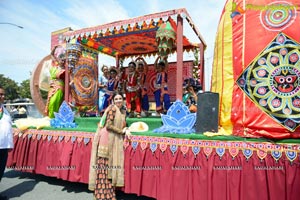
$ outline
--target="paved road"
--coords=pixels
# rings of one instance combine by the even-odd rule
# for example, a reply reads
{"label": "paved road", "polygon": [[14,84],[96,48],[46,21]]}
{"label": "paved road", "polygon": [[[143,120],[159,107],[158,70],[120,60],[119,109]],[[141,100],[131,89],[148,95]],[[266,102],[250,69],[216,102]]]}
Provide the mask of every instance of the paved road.
{"label": "paved road", "polygon": [[[9,169],[7,169],[0,183],[0,196],[7,196],[9,200],[61,200],[59,199],[68,200],[93,200],[93,193],[87,189],[87,184],[79,183],[75,183],[66,181],[52,177],[47,177],[42,175],[38,175],[34,174],[21,172]],[[133,194],[125,194],[119,191],[117,193],[117,200],[153,200],[152,198],[144,197],[138,197]]]}

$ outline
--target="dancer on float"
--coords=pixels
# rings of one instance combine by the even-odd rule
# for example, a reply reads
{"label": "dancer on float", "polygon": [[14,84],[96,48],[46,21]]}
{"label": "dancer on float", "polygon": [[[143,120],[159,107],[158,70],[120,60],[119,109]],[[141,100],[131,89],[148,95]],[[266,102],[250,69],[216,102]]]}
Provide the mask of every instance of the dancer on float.
{"label": "dancer on float", "polygon": [[123,146],[124,134],[129,138],[131,134],[128,128],[126,128],[126,111],[123,105],[123,97],[121,93],[115,93],[113,96],[113,104],[108,107],[102,117],[93,141],[91,159],[90,165],[89,184],[89,189],[94,191],[94,198],[98,200],[103,199],[116,200],[115,187],[124,187],[124,155]]}
{"label": "dancer on float", "polygon": [[166,112],[169,108],[171,106],[170,97],[168,93],[168,84],[167,86],[168,79],[167,74],[168,68],[168,64],[166,59],[158,61],[161,58],[159,57],[158,57],[155,62],[154,65],[156,69],[156,78],[154,84],[154,94],[156,106],[156,111],[159,116],[162,113],[166,113]]}
{"label": "dancer on float", "polygon": [[106,109],[112,102],[112,97],[115,92],[116,91],[117,91],[118,84],[118,80],[117,76],[118,72],[116,68],[113,65],[109,70],[109,76],[108,81],[106,87],[104,98],[103,110],[104,109]]}
{"label": "dancer on float", "polygon": [[104,100],[105,90],[107,86],[108,78],[109,80],[109,75],[108,66],[104,65],[103,65],[101,69],[102,73],[100,76],[99,74],[98,83],[99,98],[98,105],[98,111],[100,115],[102,115],[104,111],[103,104],[104,106]]}
{"label": "dancer on float", "polygon": [[141,116],[141,101],[139,93],[138,77],[138,73],[136,71],[136,63],[132,61],[128,65],[128,72],[125,76],[125,81],[124,79],[125,84],[126,102],[126,106],[129,117],[134,117],[134,111],[139,119]]}
{"label": "dancer on float", "polygon": [[149,103],[148,94],[148,90],[145,84],[146,79],[148,71],[148,66],[144,59],[142,57],[138,57],[136,60],[136,61],[138,65],[137,69],[138,75],[138,81],[140,89],[140,93],[141,105],[142,113],[143,111],[146,117],[149,115]]}
{"label": "dancer on float", "polygon": [[45,110],[45,114],[51,118],[55,118],[54,113],[58,111],[60,106],[63,101],[64,97],[64,85],[65,67],[65,63],[66,59],[65,50],[62,46],[59,45],[54,47],[51,53],[52,63],[52,65],[50,69],[50,89],[48,92],[48,96],[46,105]]}

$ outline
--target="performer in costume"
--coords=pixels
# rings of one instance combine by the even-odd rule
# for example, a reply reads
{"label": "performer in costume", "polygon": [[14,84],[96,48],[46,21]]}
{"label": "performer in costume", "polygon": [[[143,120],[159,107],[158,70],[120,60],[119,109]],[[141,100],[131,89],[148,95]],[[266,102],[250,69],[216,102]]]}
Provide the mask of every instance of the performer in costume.
{"label": "performer in costume", "polygon": [[104,107],[103,109],[104,101],[105,89],[106,89],[109,76],[109,74],[108,67],[105,65],[103,65],[101,69],[102,73],[103,74],[99,76],[98,81],[98,88],[99,94],[98,109],[99,113],[105,112],[104,111]]}
{"label": "performer in costume", "polygon": [[0,85],[0,182],[4,173],[7,161],[8,156],[8,152],[13,148],[13,138],[12,125],[12,121],[10,115],[10,113],[6,110],[4,106],[5,92],[4,88]]}
{"label": "performer in costume", "polygon": [[117,69],[115,67],[111,67],[109,70],[109,75],[108,82],[107,82],[105,91],[104,100],[103,109],[106,109],[112,102],[112,97],[115,92],[116,91],[118,86]]}
{"label": "performer in costume", "polygon": [[168,88],[167,84],[168,80],[167,73],[167,69],[166,65],[164,61],[160,61],[157,65],[158,58],[155,63],[156,71],[156,77],[154,85],[155,91],[154,89],[154,94],[156,106],[156,112],[159,114],[166,112],[169,108],[171,106],[170,99],[168,92]]}
{"label": "performer in costume", "polygon": [[148,66],[144,59],[141,57],[140,57],[135,60],[138,61],[139,61],[138,64],[137,70],[138,74],[138,81],[140,89],[141,107],[142,111],[144,112],[146,116],[148,116],[149,108],[148,90],[147,89],[145,85],[146,78],[148,70]]}
{"label": "performer in costume", "polygon": [[128,73],[125,77],[125,84],[126,102],[127,112],[129,113],[129,117],[133,117],[135,112],[137,113],[137,117],[140,118],[141,116],[141,102],[139,92],[138,78],[138,74],[136,71],[136,63],[134,62],[130,62],[128,66]]}
{"label": "performer in costume", "polygon": [[123,96],[119,93],[113,94],[113,104],[108,107],[102,117],[93,141],[91,159],[90,165],[89,184],[89,189],[94,191],[94,198],[98,200],[103,199],[115,200],[116,198],[114,187],[124,187],[124,161],[123,142],[125,133],[129,138],[131,134],[129,130],[126,126],[126,112],[123,106]]}
{"label": "performer in costume", "polygon": [[48,96],[46,105],[45,110],[45,114],[51,118],[54,118],[54,112],[58,112],[60,106],[63,101],[64,97],[64,85],[65,65],[65,50],[64,48],[60,46],[55,46],[51,53],[52,62],[52,66],[50,69],[50,89],[48,92]]}

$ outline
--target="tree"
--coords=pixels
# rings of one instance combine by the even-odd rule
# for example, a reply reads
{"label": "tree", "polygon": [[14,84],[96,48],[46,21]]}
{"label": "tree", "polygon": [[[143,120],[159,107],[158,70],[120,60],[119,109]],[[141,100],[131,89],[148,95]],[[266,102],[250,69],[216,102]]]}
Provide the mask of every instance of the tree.
{"label": "tree", "polygon": [[19,97],[18,90],[19,92],[19,88],[17,82],[16,82],[13,80],[4,76],[3,74],[0,74],[0,82],[1,86],[5,89],[6,96],[6,100],[11,100],[15,99]]}
{"label": "tree", "polygon": [[19,93],[21,98],[31,98],[30,85],[30,79],[29,79],[22,81],[19,88]]}

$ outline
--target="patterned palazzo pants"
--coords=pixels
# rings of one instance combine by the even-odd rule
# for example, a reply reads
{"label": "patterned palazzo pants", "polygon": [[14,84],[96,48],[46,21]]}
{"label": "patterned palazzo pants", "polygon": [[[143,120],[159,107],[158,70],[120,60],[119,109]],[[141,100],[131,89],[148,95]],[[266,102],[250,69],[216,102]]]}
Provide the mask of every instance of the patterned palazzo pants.
{"label": "patterned palazzo pants", "polygon": [[110,179],[108,179],[108,159],[99,157],[97,161],[97,175],[95,188],[94,195],[94,199],[99,200],[116,200],[116,197],[115,192]]}

